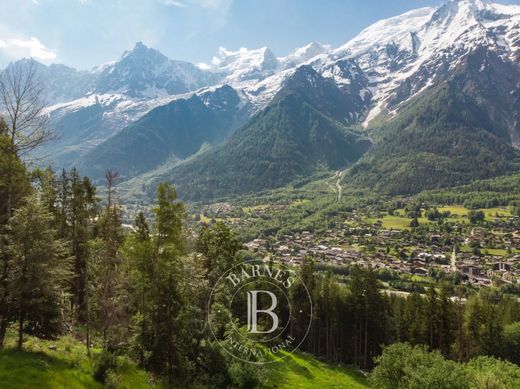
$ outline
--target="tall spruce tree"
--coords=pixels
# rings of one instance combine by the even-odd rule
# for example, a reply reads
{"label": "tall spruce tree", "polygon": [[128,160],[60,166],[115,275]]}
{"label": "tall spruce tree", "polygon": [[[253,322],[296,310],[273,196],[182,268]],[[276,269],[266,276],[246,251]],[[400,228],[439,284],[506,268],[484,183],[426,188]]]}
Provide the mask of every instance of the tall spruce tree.
{"label": "tall spruce tree", "polygon": [[115,187],[118,177],[117,173],[107,170],[106,177],[107,201],[98,221],[96,238],[90,242],[88,264],[85,268],[85,279],[89,282],[90,290],[86,290],[85,298],[90,305],[85,308],[89,321],[93,320],[101,333],[104,350],[111,352],[116,351],[124,342],[126,335],[126,328],[127,310],[123,303],[126,299],[124,287],[122,260],[119,250],[123,241],[121,222],[121,210],[115,200]]}
{"label": "tall spruce tree", "polygon": [[170,184],[161,183],[157,190],[157,204],[154,210],[156,221],[154,232],[154,287],[151,293],[152,305],[151,317],[152,335],[149,363],[152,369],[164,373],[171,379],[175,376],[186,378],[188,368],[186,339],[182,339],[183,325],[183,315],[186,302],[181,290],[182,265],[181,258],[186,252],[186,246],[183,228],[185,217],[184,204],[178,201],[176,191]]}
{"label": "tall spruce tree", "polygon": [[128,277],[129,303],[133,321],[133,335],[131,344],[131,348],[136,356],[141,365],[145,365],[145,361],[147,352],[150,348],[151,337],[151,317],[150,315],[152,303],[150,294],[153,286],[154,278],[154,268],[152,238],[150,232],[150,228],[143,212],[139,212],[134,222],[134,230],[126,238],[122,249],[122,253],[126,261]]}
{"label": "tall spruce tree", "polygon": [[25,205],[16,210],[10,224],[12,235],[11,251],[12,261],[9,281],[12,292],[10,296],[12,313],[18,323],[18,347],[22,349],[24,332],[40,337],[51,338],[56,336],[63,330],[64,316],[63,311],[68,291],[68,283],[71,277],[70,260],[65,242],[57,239],[56,231],[51,227],[52,221],[52,215],[46,211],[36,198],[32,198]]}
{"label": "tall spruce tree", "polygon": [[9,302],[11,300],[9,282],[12,270],[10,266],[13,260],[10,250],[11,232],[8,224],[13,214],[14,209],[20,207],[25,197],[29,195],[32,191],[25,166],[19,157],[14,146],[6,123],[0,116],[0,349],[3,345],[7,328],[12,318],[12,313],[10,309]]}

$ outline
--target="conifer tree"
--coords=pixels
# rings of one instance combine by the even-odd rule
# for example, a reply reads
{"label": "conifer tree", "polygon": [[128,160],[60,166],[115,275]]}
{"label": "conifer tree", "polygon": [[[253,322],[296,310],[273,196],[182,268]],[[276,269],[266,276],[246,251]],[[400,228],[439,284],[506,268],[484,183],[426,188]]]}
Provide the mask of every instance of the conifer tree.
{"label": "conifer tree", "polygon": [[106,204],[98,222],[96,239],[90,241],[88,264],[86,271],[86,278],[90,286],[86,296],[89,306],[86,307],[88,317],[94,322],[101,332],[104,350],[111,352],[116,351],[120,346],[126,336],[125,332],[127,315],[127,311],[123,303],[126,299],[124,287],[122,260],[119,252],[123,239],[121,225],[121,211],[115,200],[115,187],[117,180],[117,174],[108,170],[106,176],[107,198]]}
{"label": "conifer tree", "polygon": [[145,360],[145,352],[149,349],[151,337],[150,328],[151,297],[150,293],[153,285],[154,269],[152,240],[148,223],[143,212],[139,212],[134,222],[134,230],[126,238],[122,249],[123,255],[126,260],[128,269],[128,276],[129,302],[133,317],[134,332],[131,346],[137,356],[140,364],[144,366]]}
{"label": "conifer tree", "polygon": [[70,261],[65,243],[57,238],[55,230],[50,227],[52,220],[52,215],[47,212],[35,198],[31,198],[27,203],[16,211],[10,223],[12,234],[12,267],[10,279],[12,313],[18,323],[18,348],[22,348],[24,332],[48,339],[57,336],[63,329],[64,316],[63,311],[69,281],[71,276]]}
{"label": "conifer tree", "polygon": [[10,230],[8,224],[13,214],[14,209],[20,207],[24,198],[31,193],[31,188],[25,166],[19,157],[13,144],[6,122],[0,116],[0,349],[3,345],[7,328],[12,318],[9,302],[11,298],[10,293],[9,281],[11,276],[11,265],[13,260],[9,247],[12,239]]}

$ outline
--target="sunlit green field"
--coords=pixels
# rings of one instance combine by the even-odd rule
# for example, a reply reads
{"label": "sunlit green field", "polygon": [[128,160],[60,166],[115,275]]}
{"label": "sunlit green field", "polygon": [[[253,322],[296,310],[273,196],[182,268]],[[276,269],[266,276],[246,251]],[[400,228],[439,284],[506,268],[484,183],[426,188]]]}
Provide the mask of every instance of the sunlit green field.
{"label": "sunlit green field", "polygon": [[369,222],[374,223],[380,220],[383,228],[388,229],[396,229],[401,230],[410,228],[411,219],[407,218],[408,217],[399,216],[385,215],[384,217],[379,219],[375,218],[370,218],[366,220]]}
{"label": "sunlit green field", "polygon": [[[511,216],[510,212],[507,208],[495,207],[493,208],[481,209],[484,211],[486,218],[495,218],[498,214],[498,217],[506,217]],[[456,215],[460,217],[467,216],[470,210],[460,205],[455,205],[451,206],[442,207],[438,208],[440,212],[450,211],[452,215]]]}
{"label": "sunlit green field", "polygon": [[[399,230],[410,229],[410,225],[411,219],[407,217],[404,209],[395,210],[395,215],[385,215],[380,218],[368,218],[364,220],[367,222],[374,223],[380,220],[384,229],[397,229]],[[438,207],[439,211],[442,212],[448,211],[453,215],[450,217],[446,220],[452,222],[465,223],[469,222],[467,216],[470,210],[460,205],[453,205],[455,206]],[[506,208],[495,207],[495,208],[482,209],[487,220],[492,220],[498,217],[507,217],[511,216],[510,211]],[[418,219],[420,224],[432,223],[433,222],[424,217]],[[492,254],[495,255],[505,255],[503,254]]]}

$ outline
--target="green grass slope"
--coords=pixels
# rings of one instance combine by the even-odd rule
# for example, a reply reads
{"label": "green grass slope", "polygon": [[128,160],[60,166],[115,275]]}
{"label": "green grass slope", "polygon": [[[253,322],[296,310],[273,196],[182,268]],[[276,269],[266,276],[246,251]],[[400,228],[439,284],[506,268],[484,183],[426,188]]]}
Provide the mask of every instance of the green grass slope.
{"label": "green grass slope", "polygon": [[67,388],[75,389],[92,388],[102,388],[103,386],[95,381],[92,376],[82,369],[75,366],[72,362],[62,359],[54,358],[43,352],[20,352],[12,350],[8,350],[0,353],[0,387],[7,388],[52,388],[56,389]]}
{"label": "green grass slope", "polygon": [[363,389],[370,387],[366,378],[353,370],[341,365],[333,365],[322,362],[308,354],[302,353],[289,355],[282,361],[268,365],[269,372],[268,379],[263,388],[268,389],[274,388],[281,389],[289,389],[298,388],[305,389],[324,388]]}
{"label": "green grass slope", "polygon": [[[88,358],[84,345],[69,337],[65,337],[55,341],[45,341],[31,338],[26,341],[23,352],[14,349],[14,336],[4,350],[0,351],[0,388],[17,389],[101,389],[106,387],[92,377],[100,350],[94,350],[92,358]],[[343,366],[324,363],[305,353],[288,355],[282,361],[266,365],[267,369],[267,378],[262,388],[268,389],[311,388],[334,388],[357,389],[369,388],[366,378],[353,370]],[[145,371],[139,369],[129,360],[120,358],[117,370],[109,379],[110,387],[121,389],[162,389]]]}
{"label": "green grass slope", "polygon": [[[101,389],[105,386],[94,379],[93,374],[98,351],[94,350],[92,359],[87,356],[85,346],[71,338],[65,337],[56,341],[46,341],[30,338],[24,345],[24,351],[17,351],[11,342],[7,344],[6,349],[0,352],[0,388],[19,389]],[[117,388],[125,389],[158,388],[158,386],[151,384],[147,373],[139,369],[132,363],[125,359],[121,359],[116,373],[110,380],[117,383]]]}

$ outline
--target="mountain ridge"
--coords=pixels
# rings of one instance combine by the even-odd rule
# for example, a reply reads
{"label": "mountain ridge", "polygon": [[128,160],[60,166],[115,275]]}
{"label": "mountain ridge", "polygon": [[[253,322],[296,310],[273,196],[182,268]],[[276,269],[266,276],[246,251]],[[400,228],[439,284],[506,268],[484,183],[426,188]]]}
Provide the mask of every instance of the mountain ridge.
{"label": "mountain ridge", "polygon": [[[287,185],[296,179],[311,175],[321,170],[340,169],[355,161],[368,149],[370,141],[349,128],[345,106],[354,103],[349,95],[342,92],[335,84],[321,76],[311,66],[302,66],[289,78],[284,87],[268,105],[265,109],[254,115],[245,125],[240,128],[223,144],[175,167],[171,171],[156,178],[156,182],[163,180],[172,181],[184,197],[193,200],[219,197],[231,192],[235,195]],[[154,184],[149,188],[152,193]]]}
{"label": "mountain ridge", "polygon": [[[163,179],[165,171],[187,171],[189,166],[204,166],[206,158],[224,148],[246,167],[242,152],[230,149],[245,147],[235,139],[245,132],[261,143],[277,134],[288,144],[297,144],[295,154],[277,155],[275,159],[287,176],[265,175],[265,184],[256,178],[243,186],[249,191],[281,185],[301,175],[311,174],[319,166],[333,169],[355,163],[357,158],[337,164],[322,160],[323,153],[314,154],[298,143],[300,135],[331,136],[338,130],[376,139],[373,148],[352,168],[354,180],[362,184],[359,175],[376,171],[380,174],[385,163],[396,171],[423,171],[425,160],[438,161],[452,178],[440,181],[439,185],[461,184],[461,179],[453,160],[464,155],[475,163],[481,161],[502,166],[496,172],[510,172],[513,166],[502,160],[500,152],[514,158],[514,147],[520,146],[519,97],[515,90],[520,84],[518,60],[520,47],[520,6],[495,4],[478,0],[458,0],[445,3],[436,8],[422,8],[373,23],[344,45],[334,49],[313,42],[283,57],[277,57],[267,48],[231,51],[222,47],[211,65],[200,67],[169,59],[158,52],[139,43],[119,60],[96,69],[95,89],[85,97],[50,107],[49,114],[56,124],[65,124],[63,133],[70,138],[62,142],[56,154],[68,152],[62,162],[79,162],[88,168],[93,165],[86,156],[101,153],[114,158],[94,160],[113,168],[116,157],[130,162],[135,153],[117,149],[119,132],[129,128],[144,136],[139,145],[143,150],[167,150],[151,164],[127,172],[121,167],[126,178],[152,172],[160,166]],[[481,117],[473,112],[478,108],[484,112],[481,118],[492,123],[484,129],[474,124],[473,132],[442,110],[438,110],[444,129],[434,130],[426,121],[418,127],[401,126],[404,133],[408,132],[423,142],[445,144],[438,134],[459,139],[465,133],[468,148],[487,156],[481,159],[466,155],[463,149],[446,148],[420,160],[416,157],[423,151],[421,142],[414,144],[416,155],[406,149],[409,142],[393,129],[400,116],[404,117],[417,100],[432,101],[442,107],[441,98],[447,99],[444,104],[463,107],[469,118]],[[194,103],[202,107],[198,97],[228,86],[239,96],[237,106],[245,107],[243,119],[249,132],[239,125],[226,124],[227,130],[219,129],[225,136],[218,139],[207,138],[215,127],[206,120],[202,129],[190,113]],[[141,128],[138,123],[160,107],[182,107],[180,116],[190,117],[188,128],[174,120]],[[184,150],[176,149],[179,140],[163,136],[169,134],[206,134]],[[227,175],[227,166],[214,162],[211,179]],[[433,187],[431,181],[422,185],[403,183],[403,192]],[[258,153],[261,148],[248,146],[255,156],[251,163],[262,163],[264,157]],[[468,179],[489,177],[490,171],[482,177],[468,165]],[[437,92],[445,83],[458,92],[453,94]],[[388,160],[385,149],[398,151],[393,160]],[[385,139],[384,131],[394,134],[386,144],[376,140]],[[312,161],[301,160],[299,152],[304,149]],[[301,127],[299,133],[288,130],[295,122]],[[306,100],[305,93],[309,93],[312,103]],[[177,75],[184,83],[175,83]],[[116,145],[107,151],[106,144]],[[200,153],[202,145],[209,150]],[[220,166],[221,171],[214,171],[214,166]],[[175,179],[183,181],[176,172]],[[302,166],[293,163],[300,159]],[[300,78],[301,84],[293,85]]]}

